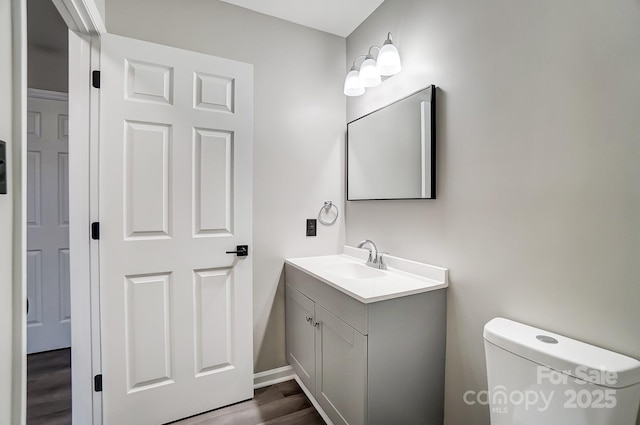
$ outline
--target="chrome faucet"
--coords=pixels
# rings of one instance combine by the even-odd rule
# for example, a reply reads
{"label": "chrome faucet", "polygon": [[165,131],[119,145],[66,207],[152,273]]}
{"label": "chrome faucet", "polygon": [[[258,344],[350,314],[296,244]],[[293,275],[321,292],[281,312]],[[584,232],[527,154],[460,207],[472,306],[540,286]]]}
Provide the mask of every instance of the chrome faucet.
{"label": "chrome faucet", "polygon": [[363,248],[368,245],[369,255],[367,260],[366,265],[374,268],[386,270],[387,268],[383,261],[383,257],[384,253],[379,253],[378,249],[373,241],[366,239],[359,243],[357,247],[359,248]]}

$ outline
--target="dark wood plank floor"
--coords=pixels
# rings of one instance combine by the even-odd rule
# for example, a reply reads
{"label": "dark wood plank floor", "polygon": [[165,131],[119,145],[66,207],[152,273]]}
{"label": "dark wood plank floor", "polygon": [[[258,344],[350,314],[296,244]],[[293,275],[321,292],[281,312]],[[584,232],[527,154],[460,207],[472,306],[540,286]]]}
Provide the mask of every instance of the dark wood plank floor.
{"label": "dark wood plank floor", "polygon": [[[293,380],[256,390],[254,394],[254,399],[179,421],[173,424],[178,425],[324,425],[324,422],[296,382]],[[71,425],[71,368],[70,349],[65,349],[29,355],[27,359],[27,425]]]}
{"label": "dark wood plank floor", "polygon": [[295,380],[290,380],[282,383],[256,390],[254,394],[254,399],[216,410],[201,415],[175,422],[171,425],[296,425],[324,425],[325,423]]}
{"label": "dark wood plank floor", "polygon": [[27,425],[71,425],[71,359],[70,348],[47,352],[27,355]]}

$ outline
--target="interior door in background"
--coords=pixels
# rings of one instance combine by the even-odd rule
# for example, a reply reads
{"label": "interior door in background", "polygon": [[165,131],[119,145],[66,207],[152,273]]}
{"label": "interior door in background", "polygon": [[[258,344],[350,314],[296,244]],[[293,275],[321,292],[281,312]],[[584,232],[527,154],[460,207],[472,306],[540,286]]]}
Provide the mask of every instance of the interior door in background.
{"label": "interior door in background", "polygon": [[[71,347],[70,324],[69,261],[69,193],[68,170],[68,102],[63,100],[29,97],[27,109],[27,252],[26,260],[27,270],[27,295],[29,308],[27,318],[27,353],[32,353]],[[48,96],[64,98],[63,94],[53,93]]]}
{"label": "interior door in background", "polygon": [[252,257],[225,253],[252,242],[252,115],[253,69],[251,65],[188,51],[112,35],[101,37],[100,140],[100,271],[103,396],[104,424],[113,425],[166,423],[253,397]]}

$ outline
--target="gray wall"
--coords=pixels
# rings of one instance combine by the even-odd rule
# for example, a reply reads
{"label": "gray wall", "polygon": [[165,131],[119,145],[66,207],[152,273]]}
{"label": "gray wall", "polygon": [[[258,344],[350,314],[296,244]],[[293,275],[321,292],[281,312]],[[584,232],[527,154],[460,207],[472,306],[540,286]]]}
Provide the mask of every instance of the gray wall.
{"label": "gray wall", "polygon": [[187,3],[171,0],[109,0],[106,5],[106,24],[109,32],[130,37],[197,51],[254,64],[254,347],[256,372],[286,365],[284,346],[284,290],[281,278],[284,258],[332,253],[342,249],[344,238],[344,227],[342,218],[332,227],[319,226],[317,238],[305,238],[305,219],[316,217],[325,200],[333,200],[343,211],[343,154],[346,104],[342,91],[346,39],[303,27],[213,0],[192,0]]}
{"label": "gray wall", "polygon": [[106,0],[94,0],[94,2],[99,13],[100,17],[103,21],[104,23],[105,17],[105,6]]}
{"label": "gray wall", "polygon": [[374,240],[379,248],[396,255],[450,268],[446,384],[446,425],[489,424],[488,407],[467,407],[462,398],[464,391],[486,389],[482,325],[497,315],[510,318],[640,358],[640,178],[640,4],[637,0],[533,1],[485,0],[388,0],[347,39],[347,64],[373,44],[380,44],[390,30],[402,55],[404,71],[363,96],[347,100],[348,121],[431,83],[438,85],[438,199],[434,201],[350,202],[347,206],[347,243],[351,245],[366,237]]}
{"label": "gray wall", "polygon": [[68,93],[68,28],[57,11],[51,0],[27,0],[28,56],[28,87]]}

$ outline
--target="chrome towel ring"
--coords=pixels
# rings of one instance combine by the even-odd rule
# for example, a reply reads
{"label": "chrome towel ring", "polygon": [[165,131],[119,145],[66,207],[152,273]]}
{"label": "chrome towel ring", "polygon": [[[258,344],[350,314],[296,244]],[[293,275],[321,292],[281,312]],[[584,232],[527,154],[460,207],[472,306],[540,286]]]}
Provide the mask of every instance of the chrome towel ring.
{"label": "chrome towel ring", "polygon": [[[318,221],[324,225],[333,225],[336,221],[339,215],[339,211],[337,206],[330,201],[325,201],[323,206],[319,212],[318,217]],[[335,211],[335,214],[332,212]]]}

